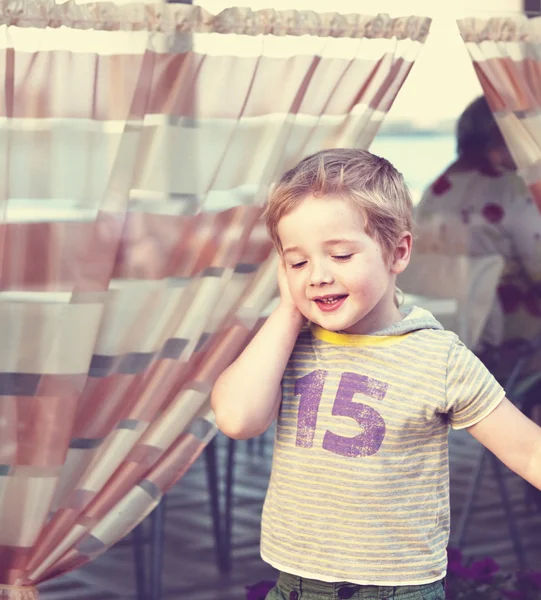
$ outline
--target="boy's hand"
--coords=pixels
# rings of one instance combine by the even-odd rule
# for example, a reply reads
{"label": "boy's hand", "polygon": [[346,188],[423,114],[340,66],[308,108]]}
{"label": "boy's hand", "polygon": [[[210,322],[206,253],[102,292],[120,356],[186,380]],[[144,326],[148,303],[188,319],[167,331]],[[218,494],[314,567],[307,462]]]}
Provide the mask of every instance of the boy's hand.
{"label": "boy's hand", "polygon": [[280,303],[279,307],[289,312],[298,322],[300,328],[304,323],[305,319],[296,306],[292,297],[287,279],[286,268],[283,260],[280,260],[278,267],[278,280],[280,295]]}

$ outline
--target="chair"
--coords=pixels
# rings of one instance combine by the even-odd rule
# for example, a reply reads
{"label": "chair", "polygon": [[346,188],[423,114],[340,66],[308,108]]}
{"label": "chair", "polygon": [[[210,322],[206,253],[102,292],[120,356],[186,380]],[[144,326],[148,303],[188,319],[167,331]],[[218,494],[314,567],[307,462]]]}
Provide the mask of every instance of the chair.
{"label": "chair", "polygon": [[474,349],[482,333],[486,331],[486,327],[489,322],[491,342],[495,343],[502,338],[502,321],[498,306],[495,301],[496,289],[504,264],[503,258],[497,254],[481,257],[471,257],[464,254],[456,255],[426,251],[426,247],[413,251],[409,267],[398,277],[398,286],[405,295],[405,306],[415,304],[432,312],[445,328],[456,333],[468,348]]}
{"label": "chair", "polygon": [[[527,417],[531,419],[536,423],[541,426],[541,372],[536,372],[525,379],[520,385],[527,390],[534,390],[536,394],[528,394],[525,400],[522,404],[522,410]],[[526,482],[525,483],[526,492],[525,498],[527,509],[532,507],[541,511],[541,490]],[[523,393],[520,388],[517,393]],[[539,345],[541,348],[541,340]]]}
{"label": "chair", "polygon": [[[164,543],[166,508],[166,497],[164,496],[153,512],[132,531],[132,546],[133,550],[136,582],[136,592],[137,600],[161,600],[163,588],[162,583],[162,577],[164,553]],[[150,527],[149,535],[144,531]]]}
{"label": "chair", "polygon": [[[141,523],[132,530],[131,539],[134,560],[136,584],[136,600],[161,600],[163,596],[163,588],[162,577],[163,571],[167,496],[164,496],[153,512]],[[230,549],[231,517],[232,507],[226,502],[231,502],[232,496],[232,468],[228,463],[233,460],[233,440],[229,440],[225,514],[229,519],[222,523],[224,511],[221,507],[220,490],[221,471],[218,464],[219,458],[217,447],[217,439],[215,436],[207,445],[204,450],[208,492],[216,558],[216,565],[220,573],[227,574],[230,570]]]}
{"label": "chair", "polygon": [[[475,499],[476,491],[481,482],[485,469],[487,457],[489,458],[498,487],[500,497],[505,513],[513,545],[519,568],[523,570],[534,565],[529,565],[521,541],[518,527],[502,469],[502,464],[497,457],[488,451],[485,447],[481,446],[467,492],[466,501],[455,532],[455,543],[460,546],[465,537],[471,516],[471,510]],[[517,406],[521,408],[527,393],[541,382],[541,373],[525,376],[525,369],[528,364],[530,355],[541,350],[541,335],[530,343],[521,358],[518,359],[504,385],[507,397]]]}
{"label": "chair", "polygon": [[[477,257],[468,256],[468,228],[457,221],[441,221],[426,222],[418,231],[419,241],[415,244],[410,264],[406,270],[398,279],[398,285],[405,294],[405,305],[415,304],[431,311],[447,330],[455,331],[468,348],[475,350],[481,335],[496,347],[503,338],[503,318],[496,297],[496,290],[504,265],[503,257],[496,255]],[[471,517],[471,510],[488,461],[493,471],[518,563],[521,568],[526,568],[526,559],[503,471],[500,461],[485,448],[481,447],[467,491],[467,495],[455,532],[455,544],[460,547],[465,537]],[[526,356],[517,362],[504,385],[508,397],[520,406],[521,400],[536,380],[524,378],[524,371],[527,360]]]}
{"label": "chair", "polygon": [[[228,573],[232,567],[232,560],[231,556],[234,513],[234,493],[237,449],[238,441],[227,437],[225,463],[225,479],[223,505],[216,510],[222,509],[217,516],[213,517],[214,521],[219,520],[222,526],[219,532],[220,537],[216,542],[219,549],[219,563],[222,573]],[[273,443],[268,431],[257,437],[246,441],[246,450],[250,456],[265,457],[266,446]],[[261,317],[261,323],[272,313],[279,303],[279,297],[275,296],[268,304],[262,312]],[[257,455],[255,450],[257,440]],[[221,501],[220,497],[217,502]]]}

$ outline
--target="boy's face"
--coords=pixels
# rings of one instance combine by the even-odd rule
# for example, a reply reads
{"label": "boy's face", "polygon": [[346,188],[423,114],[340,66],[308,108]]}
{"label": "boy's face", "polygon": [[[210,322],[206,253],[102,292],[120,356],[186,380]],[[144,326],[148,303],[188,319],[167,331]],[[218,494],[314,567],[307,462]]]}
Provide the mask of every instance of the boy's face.
{"label": "boy's face", "polygon": [[401,316],[394,302],[395,276],[407,266],[411,245],[411,235],[407,233],[399,246],[396,255],[387,260],[379,243],[365,233],[365,222],[360,212],[345,199],[329,196],[318,198],[309,196],[290,213],[283,217],[278,224],[278,233],[282,246],[288,281],[293,300],[301,313],[309,320],[328,330],[360,334],[368,334],[388,326],[400,320]]}

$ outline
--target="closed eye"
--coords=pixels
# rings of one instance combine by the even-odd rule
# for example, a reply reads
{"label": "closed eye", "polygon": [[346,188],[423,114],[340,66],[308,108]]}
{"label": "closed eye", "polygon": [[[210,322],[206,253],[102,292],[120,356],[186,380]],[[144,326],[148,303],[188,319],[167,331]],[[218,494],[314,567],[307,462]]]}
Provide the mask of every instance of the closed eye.
{"label": "closed eye", "polygon": [[350,259],[353,255],[354,254],[348,254],[346,255],[334,255],[333,258],[337,260],[344,261],[346,261]]}
{"label": "closed eye", "polygon": [[308,261],[302,261],[300,262],[291,264],[291,268],[295,269],[299,269],[303,267],[306,263]]}

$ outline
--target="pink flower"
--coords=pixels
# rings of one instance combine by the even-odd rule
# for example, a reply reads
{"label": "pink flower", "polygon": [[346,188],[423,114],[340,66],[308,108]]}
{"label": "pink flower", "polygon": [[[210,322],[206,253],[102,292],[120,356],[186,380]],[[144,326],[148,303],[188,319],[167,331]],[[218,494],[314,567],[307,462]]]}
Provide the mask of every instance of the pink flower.
{"label": "pink flower", "polygon": [[483,207],[482,214],[488,222],[493,223],[498,223],[502,221],[505,215],[505,211],[499,204],[493,203],[488,203]]}
{"label": "pink flower", "polygon": [[488,557],[472,563],[469,568],[470,574],[470,578],[476,581],[486,583],[490,582],[495,574],[499,571],[500,567],[496,561],[490,557]]}
{"label": "pink flower", "polygon": [[442,195],[452,187],[451,183],[449,179],[446,175],[442,175],[434,182],[432,186],[432,190],[435,195]]}
{"label": "pink flower", "polygon": [[448,564],[448,573],[457,576],[461,578],[467,578],[468,576],[469,570],[462,564],[463,558],[462,552],[458,549],[454,548],[447,548]]}

